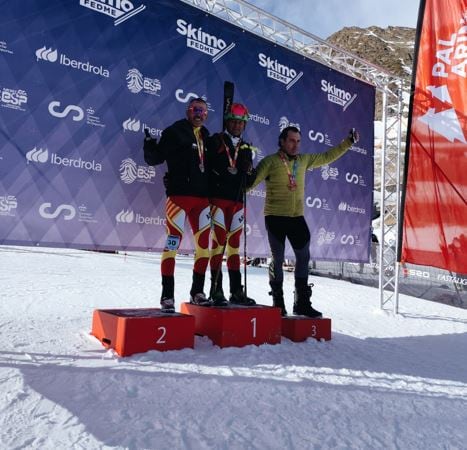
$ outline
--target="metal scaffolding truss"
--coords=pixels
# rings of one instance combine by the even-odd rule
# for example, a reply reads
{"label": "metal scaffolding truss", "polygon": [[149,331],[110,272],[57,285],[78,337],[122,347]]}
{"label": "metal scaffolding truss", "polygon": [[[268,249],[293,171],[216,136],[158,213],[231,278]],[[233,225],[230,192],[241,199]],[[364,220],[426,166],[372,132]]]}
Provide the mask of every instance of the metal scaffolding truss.
{"label": "metal scaffolding truss", "polygon": [[382,310],[392,306],[397,313],[398,279],[399,266],[396,262],[396,253],[401,175],[400,176],[402,127],[402,95],[405,88],[403,80],[393,75],[384,69],[276,17],[242,0],[180,0],[186,3],[272,42],[343,73],[375,86],[383,97],[383,124],[385,132],[381,157],[381,195],[380,199],[381,215],[381,242],[379,258],[380,276],[379,282],[381,305]]}

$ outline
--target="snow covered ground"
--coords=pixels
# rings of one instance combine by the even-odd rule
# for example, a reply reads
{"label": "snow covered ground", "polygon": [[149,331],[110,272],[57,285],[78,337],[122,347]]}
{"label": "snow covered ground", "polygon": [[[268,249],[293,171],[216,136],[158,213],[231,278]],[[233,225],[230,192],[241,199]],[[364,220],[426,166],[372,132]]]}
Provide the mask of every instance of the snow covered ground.
{"label": "snow covered ground", "polygon": [[[0,247],[0,382],[0,449],[71,449],[129,448],[134,449],[465,449],[467,445],[467,311],[402,295],[399,315],[380,311],[377,289],[316,277],[312,303],[333,320],[333,339],[328,342],[309,341],[297,344],[284,339],[281,344],[222,349],[213,346],[208,338],[196,337],[195,348],[162,353],[154,351],[121,359],[89,335],[94,308],[133,307],[157,307],[160,293],[159,256],[150,254],[113,255],[74,250],[10,247]],[[249,293],[260,303],[271,304],[267,291],[267,270],[253,267],[248,274]],[[180,258],[177,263],[176,288],[177,308],[188,293],[191,276],[191,258]],[[292,273],[287,273],[285,282],[291,311]]]}

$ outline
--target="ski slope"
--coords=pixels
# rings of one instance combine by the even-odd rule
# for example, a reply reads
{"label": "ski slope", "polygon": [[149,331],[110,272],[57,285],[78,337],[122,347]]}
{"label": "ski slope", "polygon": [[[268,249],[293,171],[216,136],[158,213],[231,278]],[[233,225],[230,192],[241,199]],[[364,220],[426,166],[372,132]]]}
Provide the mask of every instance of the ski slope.
{"label": "ski slope", "polygon": [[[157,307],[160,294],[160,255],[139,253],[113,255],[75,250],[0,246],[0,381],[0,448],[5,449],[378,449],[466,449],[467,438],[467,311],[402,295],[399,315],[380,311],[377,289],[324,278],[314,278],[313,305],[334,320],[332,341],[293,343],[284,338],[281,344],[220,349],[203,337],[195,337],[195,348],[162,353],[154,351],[121,359],[89,335],[94,308]],[[260,303],[270,304],[267,288],[267,269],[254,267],[248,271],[248,293]],[[191,282],[192,259],[180,256],[176,269],[176,308],[186,299]],[[293,273],[286,273],[285,287],[288,310],[292,310]]]}

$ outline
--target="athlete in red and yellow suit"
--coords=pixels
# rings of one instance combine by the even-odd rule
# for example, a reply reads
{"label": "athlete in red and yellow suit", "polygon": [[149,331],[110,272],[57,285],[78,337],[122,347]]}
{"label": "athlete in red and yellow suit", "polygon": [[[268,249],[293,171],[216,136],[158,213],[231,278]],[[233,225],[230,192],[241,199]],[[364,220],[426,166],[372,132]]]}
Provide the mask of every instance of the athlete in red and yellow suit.
{"label": "athlete in red and yellow suit", "polygon": [[166,213],[167,241],[163,252],[161,265],[162,283],[161,308],[167,312],[174,312],[174,280],[175,256],[182,240],[185,221],[188,217],[194,237],[195,251],[195,258],[193,270],[193,281],[190,291],[190,301],[202,305],[208,305],[209,301],[203,293],[205,273],[209,259],[209,240],[210,220],[209,193],[207,161],[205,157],[206,151],[206,143],[209,133],[203,124],[207,116],[207,106],[205,100],[197,98],[189,102],[186,114],[187,118],[176,122],[164,130],[159,143],[155,139],[147,138],[144,144],[144,157],[147,164],[156,165],[166,162],[168,171],[164,179],[167,194]]}
{"label": "athlete in red and yellow suit", "polygon": [[232,134],[227,131],[213,135],[208,141],[208,154],[210,173],[210,196],[212,224],[210,262],[211,276],[211,282],[210,297],[215,305],[227,305],[222,286],[222,273],[221,266],[225,247],[230,285],[230,302],[241,304],[255,304],[253,299],[246,297],[241,281],[239,248],[241,235],[244,222],[243,195],[249,171],[252,166],[252,147],[239,137],[244,128],[244,119],[228,119],[226,127]]}

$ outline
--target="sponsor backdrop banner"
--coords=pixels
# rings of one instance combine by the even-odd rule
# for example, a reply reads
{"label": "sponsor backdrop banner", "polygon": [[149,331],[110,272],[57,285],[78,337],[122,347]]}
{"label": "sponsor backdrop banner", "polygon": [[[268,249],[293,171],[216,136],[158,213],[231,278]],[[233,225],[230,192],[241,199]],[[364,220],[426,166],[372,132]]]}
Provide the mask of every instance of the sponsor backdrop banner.
{"label": "sponsor backdrop banner", "polygon": [[467,274],[467,179],[466,175],[467,129],[467,0],[426,0],[423,12],[417,63],[410,129],[407,178],[405,195],[402,248],[402,260],[416,264],[433,266]]}
{"label": "sponsor backdrop banner", "polygon": [[[143,160],[142,145],[145,127],[158,139],[165,127],[184,116],[188,100],[199,95],[207,100],[210,112],[207,125],[212,134],[220,130],[224,80],[232,80],[236,86],[235,100],[247,104],[251,114],[245,138],[258,148],[254,163],[276,151],[278,134],[283,127],[294,124],[302,130],[302,152],[322,152],[337,144],[355,127],[361,132],[361,140],[340,161],[310,172],[306,189],[306,215],[311,231],[311,252],[314,259],[359,261],[368,259],[373,191],[373,134],[374,88],[276,45],[179,1],[75,0],[3,2],[0,29],[0,240],[3,244],[37,245],[100,249],[162,250],[165,243],[165,196],[162,181],[166,166],[148,167]],[[268,255],[268,247],[263,218],[265,188],[263,183],[248,194],[247,221],[248,249],[249,255]],[[190,238],[184,238],[181,251],[193,249]]]}

